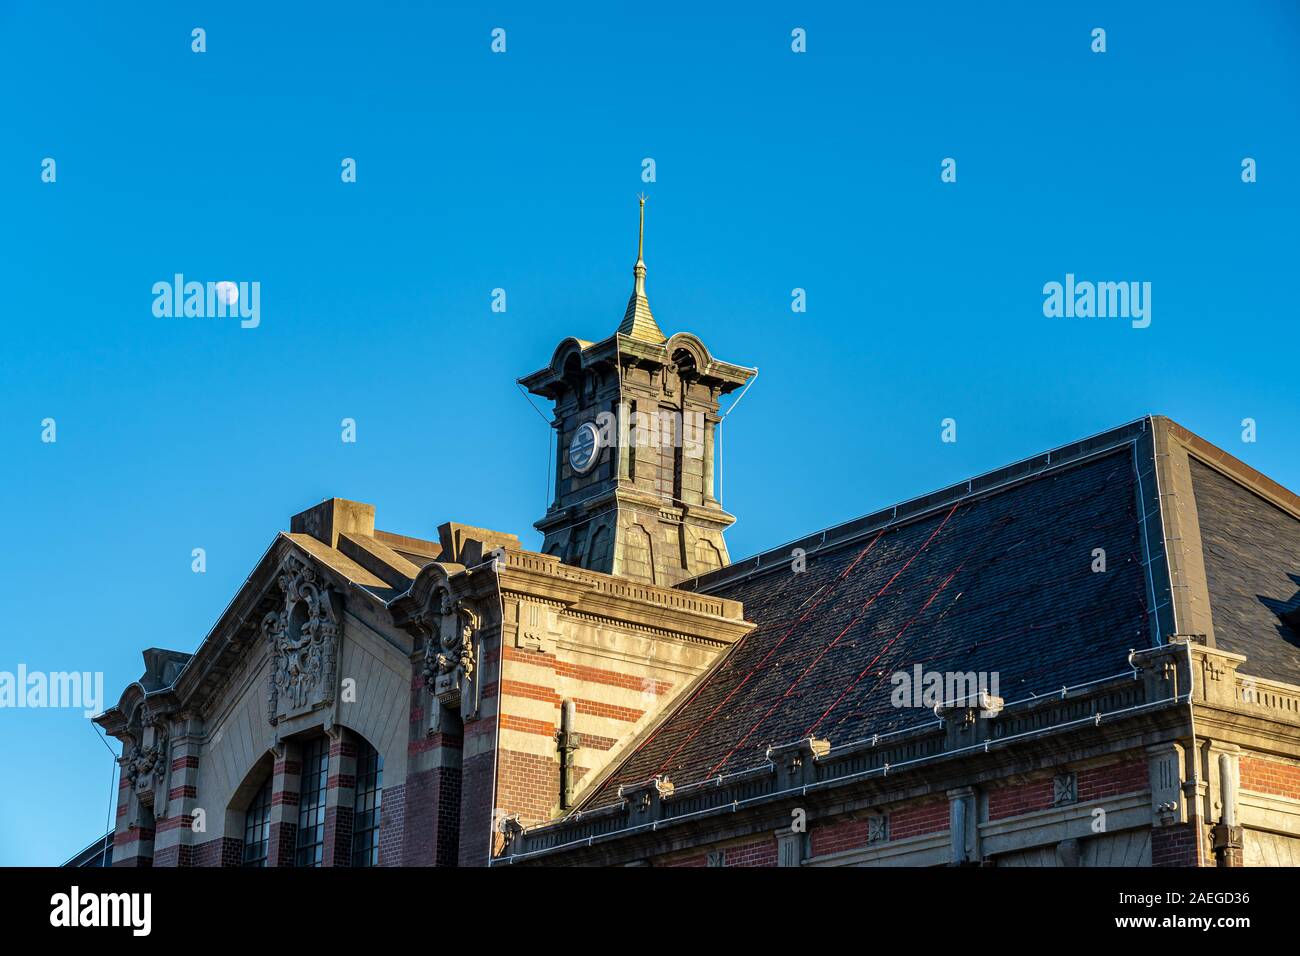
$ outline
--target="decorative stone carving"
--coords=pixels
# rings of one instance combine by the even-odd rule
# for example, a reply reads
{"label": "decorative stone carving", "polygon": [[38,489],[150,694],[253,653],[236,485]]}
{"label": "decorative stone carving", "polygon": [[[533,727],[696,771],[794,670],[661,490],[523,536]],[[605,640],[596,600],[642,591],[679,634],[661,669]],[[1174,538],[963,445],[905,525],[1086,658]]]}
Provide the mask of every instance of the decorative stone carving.
{"label": "decorative stone carving", "polygon": [[1147,747],[1153,819],[1153,827],[1169,826],[1186,822],[1186,809],[1183,797],[1184,756],[1182,748],[1175,742]]}
{"label": "decorative stone carving", "polygon": [[667,775],[659,775],[637,784],[620,785],[617,792],[630,818],[630,825],[638,825],[643,822],[660,819],[662,802],[673,794],[674,786]]}
{"label": "decorative stone carving", "polygon": [[829,740],[809,737],[804,739],[773,747],[769,746],[766,752],[767,758],[782,776],[779,786],[783,788],[815,782],[815,761],[829,753],[831,746]]}
{"label": "decorative stone carving", "polygon": [[557,617],[557,609],[559,605],[549,605],[536,601],[520,601],[516,606],[517,623],[514,629],[514,646],[545,652],[552,652],[560,633]]}
{"label": "decorative stone carving", "polygon": [[503,850],[508,849],[518,842],[524,831],[522,822],[518,814],[512,814],[503,817],[500,823],[499,830],[503,835],[504,844]]}
{"label": "decorative stone carving", "polygon": [[462,717],[470,717],[477,709],[473,691],[477,662],[477,635],[480,624],[479,615],[464,601],[452,602],[446,592],[441,592],[437,599],[441,617],[432,628],[430,636],[426,639],[422,672],[426,687],[443,706],[460,707]]}
{"label": "decorative stone carving", "polygon": [[777,867],[797,867],[801,865],[805,840],[803,832],[794,832],[778,831],[776,836],[777,852]]}
{"label": "decorative stone carving", "polygon": [[262,632],[269,645],[271,664],[268,692],[268,718],[272,726],[287,717],[333,703],[339,642],[341,631],[341,600],[333,590],[320,582],[316,570],[294,555],[288,555],[282,564],[278,582],[284,597],[281,611],[268,613],[262,621]]}
{"label": "decorative stone carving", "polygon": [[1053,806],[1059,806],[1075,803],[1077,798],[1077,776],[1073,771],[1054,775],[1053,784]]}
{"label": "decorative stone carving", "polygon": [[138,794],[143,796],[152,791],[155,781],[160,780],[163,773],[166,747],[165,737],[160,743],[149,747],[143,747],[133,744],[127,754],[120,760],[127,778]]}
{"label": "decorative stone carving", "polygon": [[161,791],[162,795],[160,810],[165,809],[166,793],[164,783],[168,767],[169,740],[164,719],[150,714],[147,708],[142,708],[140,729],[129,737],[129,743],[119,761],[123,773],[140,802],[146,806],[154,806],[155,794]]}

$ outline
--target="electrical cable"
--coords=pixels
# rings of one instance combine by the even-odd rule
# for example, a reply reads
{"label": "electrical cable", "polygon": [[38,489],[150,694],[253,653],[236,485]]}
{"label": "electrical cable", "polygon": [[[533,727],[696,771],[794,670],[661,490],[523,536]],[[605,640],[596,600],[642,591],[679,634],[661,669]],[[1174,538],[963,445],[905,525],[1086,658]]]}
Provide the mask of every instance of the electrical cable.
{"label": "electrical cable", "polygon": [[101,866],[108,866],[107,855],[114,830],[112,823],[114,806],[117,787],[118,757],[98,726],[92,723],[92,726],[112,757],[112,769],[110,777],[110,789],[108,805],[106,816],[106,829],[104,846],[101,852]]}

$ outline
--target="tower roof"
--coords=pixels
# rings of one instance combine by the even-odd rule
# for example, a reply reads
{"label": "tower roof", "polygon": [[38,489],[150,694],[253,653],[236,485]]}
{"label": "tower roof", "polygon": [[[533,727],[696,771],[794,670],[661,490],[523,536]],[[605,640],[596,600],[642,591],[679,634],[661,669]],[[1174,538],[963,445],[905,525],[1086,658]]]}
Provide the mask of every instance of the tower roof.
{"label": "tower roof", "polygon": [[643,194],[640,198],[640,211],[638,249],[638,255],[634,268],[634,289],[629,299],[623,319],[616,333],[649,343],[660,344],[666,341],[666,337],[653,317],[646,295],[645,286],[646,267],[643,258],[644,232],[644,214],[645,198]]}

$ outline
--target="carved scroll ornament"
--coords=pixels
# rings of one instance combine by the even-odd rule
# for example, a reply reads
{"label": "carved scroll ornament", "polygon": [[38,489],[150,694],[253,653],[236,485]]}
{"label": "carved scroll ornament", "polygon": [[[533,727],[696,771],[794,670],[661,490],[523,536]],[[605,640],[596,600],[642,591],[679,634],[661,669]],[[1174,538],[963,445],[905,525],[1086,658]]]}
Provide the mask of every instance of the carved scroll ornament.
{"label": "carved scroll ornament", "polygon": [[316,570],[291,554],[284,561],[277,581],[285,597],[281,610],[267,614],[262,623],[262,632],[269,645],[271,668],[268,693],[268,717],[271,724],[301,711],[333,702],[339,638],[341,627],[337,595],[320,581]]}

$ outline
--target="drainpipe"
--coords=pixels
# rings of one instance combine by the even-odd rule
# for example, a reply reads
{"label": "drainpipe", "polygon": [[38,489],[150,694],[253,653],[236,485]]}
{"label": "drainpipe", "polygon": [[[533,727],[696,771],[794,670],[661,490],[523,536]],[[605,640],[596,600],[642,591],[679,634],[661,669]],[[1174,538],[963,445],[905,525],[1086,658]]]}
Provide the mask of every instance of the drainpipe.
{"label": "drainpipe", "polygon": [[1242,829],[1237,822],[1237,763],[1232,754],[1222,753],[1219,757],[1220,800],[1222,808],[1221,822],[1212,829],[1212,836],[1218,867],[1242,867],[1241,853],[1242,849]]}
{"label": "drainpipe", "polygon": [[1192,649],[1192,636],[1188,635],[1183,640],[1186,653],[1188,673],[1188,704],[1189,728],[1191,739],[1191,787],[1192,799],[1189,800],[1192,831],[1194,835],[1194,866],[1198,868],[1203,864],[1203,853],[1204,835],[1199,770],[1201,759],[1195,728],[1195,673]]}
{"label": "drainpipe", "polygon": [[560,731],[557,735],[557,746],[560,756],[561,809],[569,809],[572,805],[574,782],[574,753],[581,745],[581,736],[573,731],[575,719],[575,705],[571,699],[566,699],[562,702]]}

